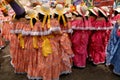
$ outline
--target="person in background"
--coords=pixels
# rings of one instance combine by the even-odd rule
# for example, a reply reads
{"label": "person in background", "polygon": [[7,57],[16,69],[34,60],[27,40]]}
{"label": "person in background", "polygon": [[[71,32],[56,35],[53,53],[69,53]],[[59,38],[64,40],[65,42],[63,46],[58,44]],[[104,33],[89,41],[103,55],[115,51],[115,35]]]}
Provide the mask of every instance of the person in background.
{"label": "person in background", "polygon": [[119,75],[120,75],[120,46],[119,48],[120,44],[120,18],[117,19],[112,31],[109,39],[109,44],[108,42],[106,53],[107,51],[106,55],[107,53],[106,58],[106,64],[111,70],[112,68],[113,73]]}
{"label": "person in background", "polygon": [[73,16],[72,28],[73,30],[72,40],[70,41],[72,41],[72,45],[74,53],[75,57],[74,55],[73,62],[74,62],[74,66],[80,68],[85,68],[86,66],[86,62],[88,54],[87,50],[88,40],[90,32],[86,30],[88,26],[86,26],[87,18],[86,18],[88,15],[89,14],[87,6],[82,6],[78,5],[77,7],[76,5],[76,11],[72,12]]}
{"label": "person in background", "polygon": [[105,48],[106,44],[106,40],[105,42],[106,34],[106,30],[108,29],[107,24],[108,20],[107,16],[108,17],[106,9],[106,7],[101,7],[99,8],[98,9],[98,16],[96,20],[95,21],[94,26],[95,30],[91,37],[90,42],[91,40],[90,45],[90,49],[89,54],[92,56],[90,56],[92,60],[94,65],[99,65],[97,64],[105,63],[105,56],[106,58],[105,50],[106,46]]}

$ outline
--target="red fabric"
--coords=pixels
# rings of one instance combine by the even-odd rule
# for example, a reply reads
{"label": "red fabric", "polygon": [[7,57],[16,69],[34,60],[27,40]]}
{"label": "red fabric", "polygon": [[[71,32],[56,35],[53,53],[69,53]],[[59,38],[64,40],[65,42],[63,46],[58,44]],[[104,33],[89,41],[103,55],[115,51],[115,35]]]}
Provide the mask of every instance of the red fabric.
{"label": "red fabric", "polygon": [[97,28],[99,27],[102,28],[108,26],[106,24],[106,20],[104,18],[100,19],[98,18],[95,22],[94,26]]}
{"label": "red fabric", "polygon": [[117,34],[120,38],[120,29],[117,30]]}
{"label": "red fabric", "polygon": [[82,19],[77,19],[73,21],[72,22],[72,26],[77,27],[75,28],[84,27],[84,23]]}
{"label": "red fabric", "polygon": [[88,53],[87,52],[88,38],[89,40],[90,31],[76,31],[72,37],[73,50],[75,55],[73,59],[74,63],[75,66],[80,67],[85,67],[86,65],[86,60]]}
{"label": "red fabric", "polygon": [[115,21],[119,19],[120,19],[120,14],[116,14],[118,15],[114,16],[113,20]]}
{"label": "red fabric", "polygon": [[90,53],[90,57],[92,61],[93,59],[93,63],[96,64],[102,63],[105,62],[105,48],[106,42],[105,44],[106,33],[105,32],[107,31],[95,31],[91,38],[91,42],[89,48],[90,46],[90,52],[89,50]]}
{"label": "red fabric", "polygon": [[109,20],[106,22],[107,27],[112,27],[113,25],[112,26],[112,21],[111,17],[107,19]]}
{"label": "red fabric", "polygon": [[91,16],[88,18],[88,27],[94,27],[95,22],[96,18]]}

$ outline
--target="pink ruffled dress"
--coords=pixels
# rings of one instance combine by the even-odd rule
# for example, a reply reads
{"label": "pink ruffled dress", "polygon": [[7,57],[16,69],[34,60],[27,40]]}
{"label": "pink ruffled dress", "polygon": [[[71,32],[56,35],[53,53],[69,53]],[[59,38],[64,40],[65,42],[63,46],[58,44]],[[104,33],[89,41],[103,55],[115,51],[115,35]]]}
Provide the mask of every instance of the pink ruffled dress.
{"label": "pink ruffled dress", "polygon": [[84,20],[80,18],[80,19],[75,20],[72,24],[72,26],[75,26],[72,38],[72,44],[73,50],[75,55],[73,59],[74,63],[75,66],[83,68],[86,67],[86,60],[88,55],[87,48],[88,44],[89,36],[91,32],[87,30],[86,31],[86,27],[87,27],[89,26],[85,26],[85,21],[82,21]]}
{"label": "pink ruffled dress", "polygon": [[105,62],[105,58],[106,56],[105,51],[106,41],[105,43],[106,34],[106,30],[104,30],[104,28],[106,28],[106,20],[103,18],[98,18],[95,22],[94,27],[99,29],[103,29],[103,30],[98,30],[94,31],[94,32],[91,37],[90,46],[89,45],[90,48],[89,55],[91,59],[91,62],[92,60],[94,64],[98,64],[103,63]]}
{"label": "pink ruffled dress", "polygon": [[108,40],[109,42],[111,32],[113,28],[112,20],[111,17],[110,17],[107,22],[106,24],[107,26],[106,32],[106,36],[105,40],[106,42],[106,47],[108,43]]}
{"label": "pink ruffled dress", "polygon": [[120,19],[120,14],[117,14],[117,15],[113,17],[112,21],[118,21],[116,20]]}

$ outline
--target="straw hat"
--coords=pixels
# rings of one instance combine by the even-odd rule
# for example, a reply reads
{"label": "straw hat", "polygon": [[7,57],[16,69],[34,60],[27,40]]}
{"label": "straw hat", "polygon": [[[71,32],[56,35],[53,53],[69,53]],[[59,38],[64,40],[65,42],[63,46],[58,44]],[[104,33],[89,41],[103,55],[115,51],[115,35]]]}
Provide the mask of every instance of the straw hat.
{"label": "straw hat", "polygon": [[37,17],[37,12],[34,10],[32,9],[30,9],[26,11],[26,15],[27,14],[25,17],[26,19],[35,18]]}
{"label": "straw hat", "polygon": [[120,13],[120,7],[115,8],[117,9],[113,9],[116,11],[119,13]]}
{"label": "straw hat", "polygon": [[39,5],[35,7],[34,6],[34,10],[38,11],[36,12],[39,13],[40,13],[44,15],[47,13],[51,15],[52,15],[52,12],[50,11],[52,11],[49,4],[47,3],[42,4],[41,6]]}
{"label": "straw hat", "polygon": [[88,10],[91,11],[94,15],[98,16],[98,9],[99,8],[95,7]]}
{"label": "straw hat", "polygon": [[20,3],[24,6],[30,6],[31,4],[29,0],[19,0]]}
{"label": "straw hat", "polygon": [[73,11],[71,12],[77,16],[79,15],[78,11]]}
{"label": "straw hat", "polygon": [[84,16],[88,16],[89,13],[88,8],[88,7],[84,5],[85,6],[78,5],[77,4],[76,9],[80,15]]}
{"label": "straw hat", "polygon": [[103,14],[103,15],[107,17],[109,14],[109,8],[107,6],[103,6],[97,9]]}
{"label": "straw hat", "polygon": [[[62,11],[62,12],[64,15],[67,11],[62,4],[57,4],[55,10],[54,8],[54,13],[58,14],[58,11]],[[68,10],[69,10],[69,9],[68,8]]]}

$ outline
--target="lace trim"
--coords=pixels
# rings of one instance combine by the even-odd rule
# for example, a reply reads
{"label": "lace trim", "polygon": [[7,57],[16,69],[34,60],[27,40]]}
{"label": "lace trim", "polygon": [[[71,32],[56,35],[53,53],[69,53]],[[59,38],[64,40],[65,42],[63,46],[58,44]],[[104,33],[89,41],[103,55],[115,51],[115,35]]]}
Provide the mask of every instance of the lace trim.
{"label": "lace trim", "polygon": [[75,30],[109,30],[113,29],[113,26],[109,27],[101,27],[103,28],[99,27],[98,28],[92,27],[78,27],[72,26],[72,29]]}
{"label": "lace trim", "polygon": [[101,62],[99,62],[97,63],[93,62],[93,64],[97,65],[105,63],[105,61]]}

